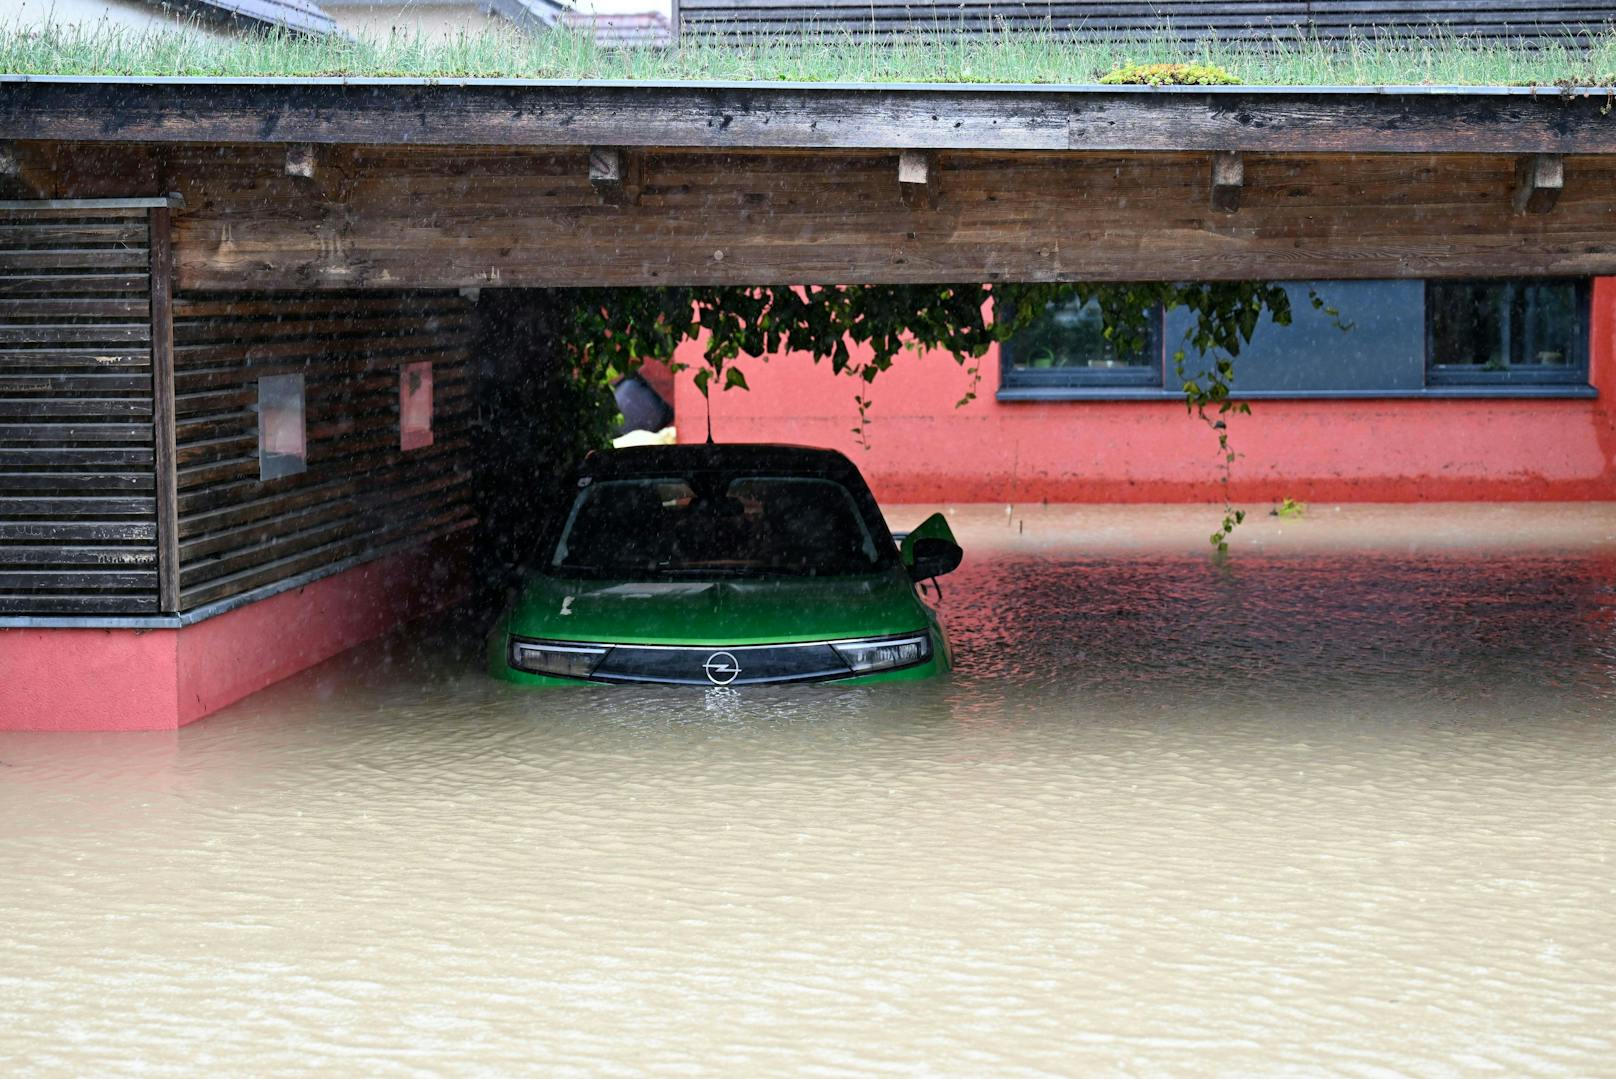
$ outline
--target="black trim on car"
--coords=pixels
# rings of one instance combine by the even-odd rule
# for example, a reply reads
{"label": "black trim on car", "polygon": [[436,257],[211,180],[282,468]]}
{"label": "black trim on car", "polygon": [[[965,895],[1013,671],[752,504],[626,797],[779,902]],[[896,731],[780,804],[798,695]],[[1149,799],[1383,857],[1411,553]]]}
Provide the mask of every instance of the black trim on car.
{"label": "black trim on car", "polygon": [[[904,633],[814,641],[748,645],[633,644],[613,642],[558,640],[509,635],[505,660],[512,669],[541,676],[610,684],[656,684],[722,687],[826,681],[905,670],[931,661],[935,650],[929,629],[924,628]],[[522,644],[573,651],[602,650],[606,652],[587,677],[531,670],[515,663],[515,649]],[[921,656],[912,662],[871,671],[853,671],[842,658],[836,646],[893,644],[914,639],[924,640]]]}

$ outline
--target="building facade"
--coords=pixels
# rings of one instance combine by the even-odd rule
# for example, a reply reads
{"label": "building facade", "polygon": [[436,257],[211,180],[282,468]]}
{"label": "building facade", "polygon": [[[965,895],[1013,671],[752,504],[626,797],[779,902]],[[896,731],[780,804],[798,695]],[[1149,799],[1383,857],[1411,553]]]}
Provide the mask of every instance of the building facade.
{"label": "building facade", "polygon": [[[1616,278],[1473,280],[1324,281],[1291,285],[1293,324],[1262,324],[1235,364],[1235,396],[1251,404],[1252,414],[1224,416],[1236,454],[1230,493],[1238,502],[1609,499],[1616,484]],[[719,440],[797,442],[842,448],[859,463],[881,499],[888,502],[1213,501],[1220,497],[1222,469],[1214,433],[1186,412],[1173,358],[1190,323],[1183,311],[1157,314],[1147,349],[1122,357],[1103,340],[1097,310],[1072,304],[1046,313],[1040,322],[974,364],[945,354],[904,355],[868,389],[799,354],[739,361],[752,389],[712,395],[713,430]],[[681,441],[705,438],[704,403],[686,370],[674,389]],[[861,445],[854,395],[862,392],[874,401]],[[699,345],[686,345],[677,359],[699,364]],[[1314,309],[1310,290],[1339,314]],[[1189,375],[1205,365],[1196,356],[1185,361]]]}
{"label": "building facade", "polygon": [[0,0],[0,26],[18,30],[39,28],[47,25],[91,35],[98,33],[131,37],[156,33],[182,33],[218,39],[263,32],[322,35],[339,32],[336,22],[313,0]]}
{"label": "building facade", "polygon": [[[1616,129],[1605,90],[1197,88],[900,87],[636,83],[82,78],[6,81],[0,112],[0,729],[173,729],[443,602],[527,549],[511,541],[562,477],[537,436],[579,434],[567,395],[543,391],[558,370],[542,308],[546,289],[819,281],[909,285],[938,281],[1177,280],[1193,265],[1204,277],[1408,279],[1316,286],[1353,329],[1302,320],[1284,333],[1265,327],[1239,369],[1258,411],[1234,420],[1236,498],[1609,498]],[[795,356],[747,366],[755,391],[716,399],[719,439],[780,438],[852,448],[885,499],[1209,499],[1218,496],[1215,440],[1174,398],[1167,351],[1182,328],[1163,313],[1154,339],[1136,354],[1107,353],[1083,309],[1055,309],[1034,333],[987,357],[976,398],[960,409],[972,376],[946,356],[907,360],[876,386],[869,451],[853,445],[852,389]],[[700,431],[700,411],[679,385],[686,437]]]}

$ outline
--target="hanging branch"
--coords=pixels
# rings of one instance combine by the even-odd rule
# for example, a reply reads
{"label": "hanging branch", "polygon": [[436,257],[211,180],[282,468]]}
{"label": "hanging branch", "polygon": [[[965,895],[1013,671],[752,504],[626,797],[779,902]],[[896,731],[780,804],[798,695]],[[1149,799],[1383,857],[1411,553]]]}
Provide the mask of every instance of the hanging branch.
{"label": "hanging branch", "polygon": [[[1267,282],[1149,283],[1128,284],[1053,283],[1020,285],[778,286],[574,290],[566,294],[571,301],[570,333],[564,336],[573,375],[583,386],[594,387],[595,414],[583,417],[587,435],[603,445],[615,415],[610,386],[649,358],[671,362],[678,344],[705,336],[701,365],[694,375],[695,388],[706,398],[714,387],[747,390],[746,378],[732,362],[744,355],[760,359],[798,351],[864,384],[853,397],[860,417],[854,432],[865,445],[872,399],[865,388],[892,365],[900,351],[945,351],[972,373],[972,384],[957,407],[975,399],[981,360],[993,343],[1005,340],[1044,314],[1050,306],[1074,298],[1099,305],[1106,335],[1120,354],[1145,348],[1156,312],[1186,308],[1194,318],[1173,360],[1187,409],[1216,432],[1225,517],[1210,541],[1220,554],[1228,551],[1228,536],[1245,518],[1228,497],[1235,453],[1230,446],[1227,415],[1250,413],[1249,404],[1231,401],[1235,357],[1251,339],[1264,314],[1279,326],[1291,322],[1290,298],[1282,286]],[[1211,366],[1188,374],[1188,356],[1204,357]],[[1312,305],[1335,315],[1315,293]],[[867,358],[854,358],[857,345],[867,349]]]}

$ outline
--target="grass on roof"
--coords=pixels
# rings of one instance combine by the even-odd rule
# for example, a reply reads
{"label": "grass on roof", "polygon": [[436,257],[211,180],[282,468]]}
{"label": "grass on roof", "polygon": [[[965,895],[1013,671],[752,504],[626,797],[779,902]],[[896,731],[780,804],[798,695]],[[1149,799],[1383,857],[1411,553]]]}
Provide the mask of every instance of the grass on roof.
{"label": "grass on roof", "polygon": [[828,34],[757,41],[688,40],[678,48],[602,48],[582,31],[557,30],[537,36],[485,30],[438,41],[403,33],[381,40],[315,38],[280,33],[222,40],[177,23],[173,28],[137,33],[101,24],[87,30],[72,26],[0,27],[0,71],[23,74],[88,75],[490,77],[948,83],[1090,83],[1125,65],[1183,63],[1221,66],[1246,85],[1610,85],[1616,77],[1616,32],[1528,47],[1453,37],[1421,40],[1379,35],[1339,43],[1275,40],[1258,44],[1184,44],[1167,36],[1120,42],[1073,38],[1046,31],[1003,31],[977,37],[925,34],[886,43]]}

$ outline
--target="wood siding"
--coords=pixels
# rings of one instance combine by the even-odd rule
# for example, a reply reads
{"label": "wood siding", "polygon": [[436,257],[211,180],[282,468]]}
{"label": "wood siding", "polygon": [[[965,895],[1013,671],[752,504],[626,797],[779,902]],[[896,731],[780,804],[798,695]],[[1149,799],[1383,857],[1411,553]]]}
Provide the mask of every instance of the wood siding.
{"label": "wood siding", "polygon": [[154,464],[149,231],[147,210],[55,209],[40,211],[0,210],[0,614],[136,614],[157,612],[159,606]]}
{"label": "wood siding", "polygon": [[880,38],[918,32],[976,35],[1010,29],[1047,29],[1069,35],[1115,39],[1141,39],[1166,34],[1190,41],[1209,39],[1250,42],[1333,40],[1384,33],[1401,36],[1443,34],[1489,39],[1563,42],[1608,29],[1613,14],[1607,0],[1259,0],[1089,0],[1085,2],[914,2],[891,0],[677,0],[678,29],[685,35],[738,38],[775,37],[806,33],[849,33]]}
{"label": "wood siding", "polygon": [[[472,307],[455,293],[303,293],[186,292],[174,301],[175,410],[177,435],[180,607],[189,610],[331,566],[465,527],[472,522],[469,476],[472,403],[468,364]],[[304,376],[308,461],[304,473],[260,482],[258,456],[257,379],[278,373]],[[399,450],[399,383],[402,364],[431,360],[434,374],[433,445],[406,453]]]}
{"label": "wood siding", "polygon": [[110,176],[150,175],[152,184],[183,192],[187,208],[173,213],[180,289],[392,289],[1054,280],[1429,278],[1610,275],[1616,272],[1616,154],[1566,155],[1561,193],[1548,213],[1517,213],[1519,155],[1244,153],[1237,213],[1214,205],[1212,153],[937,152],[929,158],[927,199],[913,207],[904,204],[897,151],[643,152],[621,198],[609,202],[591,185],[588,149],[345,147],[330,183],[286,175],[283,149],[57,145],[50,150],[66,194],[106,193]]}
{"label": "wood siding", "polygon": [[1616,157],[1567,157],[1563,193],[1549,214],[1515,213],[1516,159],[1474,155],[1245,155],[1239,212],[1214,208],[1210,154],[936,154],[931,171],[936,205],[911,209],[901,201],[897,153],[646,154],[638,198],[607,205],[589,183],[587,153],[365,148],[349,156],[342,202],[328,201],[284,173],[278,154],[242,147],[228,156],[197,151],[171,155],[172,176],[194,209],[175,215],[181,287],[413,288],[682,284],[890,283],[1005,280],[1278,279],[1556,275],[1587,276],[1616,273]]}

